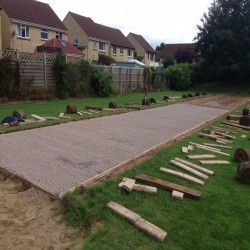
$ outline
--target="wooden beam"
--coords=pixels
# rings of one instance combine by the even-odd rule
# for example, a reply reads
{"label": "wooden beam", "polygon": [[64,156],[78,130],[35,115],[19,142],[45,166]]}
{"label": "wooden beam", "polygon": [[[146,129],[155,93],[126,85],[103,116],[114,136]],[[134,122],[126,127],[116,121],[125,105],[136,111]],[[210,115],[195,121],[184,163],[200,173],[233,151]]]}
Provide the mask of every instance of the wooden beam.
{"label": "wooden beam", "polygon": [[222,165],[231,164],[231,162],[222,160],[200,160],[199,162],[202,164],[212,165],[217,164]]}
{"label": "wooden beam", "polygon": [[217,157],[214,155],[210,154],[207,154],[203,155],[187,155],[187,158],[190,159],[211,159]]}
{"label": "wooden beam", "polygon": [[160,170],[162,172],[175,176],[180,178],[191,182],[202,186],[204,185],[204,181],[201,180],[192,176],[185,174],[181,172],[176,171],[169,169],[161,167]]}
{"label": "wooden beam", "polygon": [[233,148],[230,146],[223,145],[217,144],[207,143],[203,143],[203,145],[207,146],[216,147],[229,149]]}
{"label": "wooden beam", "polygon": [[36,120],[42,121],[46,121],[46,119],[40,116],[33,114],[30,116]]}
{"label": "wooden beam", "polygon": [[171,160],[170,163],[175,166],[195,175],[201,178],[206,180],[206,179],[210,178],[208,176],[188,166],[182,163],[175,160]]}
{"label": "wooden beam", "polygon": [[215,148],[210,146],[206,146],[201,144],[190,142],[188,142],[192,145],[197,146],[203,146],[204,148],[213,149],[211,150],[221,151],[221,149]]}
{"label": "wooden beam", "polygon": [[174,158],[174,160],[178,161],[188,166],[198,170],[203,173],[210,176],[214,175],[214,172],[198,165],[182,159],[180,158]]}
{"label": "wooden beam", "polygon": [[170,191],[176,190],[185,194],[185,196],[198,200],[201,198],[201,192],[197,190],[193,189],[180,185],[163,180],[150,176],[145,175],[143,174],[139,174],[139,173],[134,176],[134,177],[136,180],[150,185],[154,186]]}
{"label": "wooden beam", "polygon": [[250,130],[250,126],[245,126],[238,124],[226,122],[222,122],[222,124],[228,125],[234,127],[241,128],[246,130]]}
{"label": "wooden beam", "polygon": [[226,156],[230,156],[230,154],[222,152],[212,149],[207,148],[204,146],[205,147],[201,146],[196,146],[197,148],[205,150],[211,152],[222,155]]}

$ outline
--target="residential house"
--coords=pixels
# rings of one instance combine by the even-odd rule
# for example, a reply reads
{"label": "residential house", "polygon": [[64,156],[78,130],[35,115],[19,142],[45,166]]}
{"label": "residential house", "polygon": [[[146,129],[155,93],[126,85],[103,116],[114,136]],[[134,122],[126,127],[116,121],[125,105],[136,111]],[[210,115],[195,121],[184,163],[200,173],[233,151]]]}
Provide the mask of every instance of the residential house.
{"label": "residential house", "polygon": [[0,26],[2,31],[1,38],[2,48],[5,49],[19,50],[23,52],[32,52],[36,51],[37,46],[41,45],[46,41],[50,40],[54,38],[67,39],[67,29],[55,13],[48,4],[33,0],[0,0],[0,5],[2,9],[0,7],[1,24]]}
{"label": "residential house", "polygon": [[67,55],[69,56],[78,57],[82,57],[84,56],[83,52],[78,49],[74,46],[68,42],[64,40],[56,38],[53,39],[47,42],[42,45],[37,47],[37,51],[40,52],[53,53],[62,52]]}
{"label": "residential house", "polygon": [[68,41],[70,42],[78,48],[84,50],[85,58],[90,61],[98,61],[99,54],[104,54],[113,58],[117,61],[126,61],[129,59],[133,59],[134,53],[134,48],[128,40],[119,29],[117,29],[102,25],[94,22],[91,18],[82,16],[71,12],[68,13],[63,21],[68,30]]}
{"label": "residential house", "polygon": [[168,56],[170,56],[174,58],[175,59],[178,52],[183,51],[187,52],[188,53],[192,56],[194,57],[195,53],[195,43],[182,43],[180,44],[165,44],[164,49],[160,51],[157,51],[156,56],[156,60],[157,62],[161,62]]}
{"label": "residential house", "polygon": [[143,36],[137,34],[131,33],[130,32],[127,36],[127,37],[130,42],[135,48],[135,59],[142,62],[143,63],[147,66],[151,66],[155,61],[155,58],[156,52],[151,46],[144,38]]}

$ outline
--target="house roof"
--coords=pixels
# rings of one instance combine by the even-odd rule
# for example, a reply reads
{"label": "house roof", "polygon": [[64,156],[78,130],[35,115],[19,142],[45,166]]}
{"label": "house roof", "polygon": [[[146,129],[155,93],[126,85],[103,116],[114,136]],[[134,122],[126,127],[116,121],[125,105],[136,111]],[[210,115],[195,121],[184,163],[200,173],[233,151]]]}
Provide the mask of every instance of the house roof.
{"label": "house roof", "polygon": [[130,32],[130,33],[139,44],[144,48],[146,52],[156,53],[156,52],[151,46],[144,38],[143,36],[133,33]]}
{"label": "house roof", "polygon": [[88,37],[101,40],[108,41],[114,46],[118,46],[128,48],[134,49],[133,45],[132,45],[119,29],[112,28],[104,25],[99,24],[94,22],[91,18],[82,16],[71,12],[69,12],[82,29],[87,35]]}
{"label": "house roof", "polygon": [[157,51],[156,54],[156,61],[160,61],[161,58],[165,58],[166,56],[170,56],[175,57],[177,51],[180,50],[186,50],[192,53],[195,53],[195,48],[196,44],[194,43],[182,43],[180,44],[165,44],[165,45],[162,51]]}
{"label": "house roof", "polygon": [[67,30],[63,23],[48,4],[33,0],[0,0],[0,4],[8,16],[15,21],[19,21],[31,25],[35,25],[57,30],[62,32],[66,32]]}
{"label": "house roof", "polygon": [[41,49],[48,48],[56,48],[63,52],[64,53],[69,55],[73,55],[84,56],[84,54],[79,50],[71,44],[68,42],[64,40],[60,40],[60,39],[55,38],[45,43],[41,46],[39,46],[43,48]]}

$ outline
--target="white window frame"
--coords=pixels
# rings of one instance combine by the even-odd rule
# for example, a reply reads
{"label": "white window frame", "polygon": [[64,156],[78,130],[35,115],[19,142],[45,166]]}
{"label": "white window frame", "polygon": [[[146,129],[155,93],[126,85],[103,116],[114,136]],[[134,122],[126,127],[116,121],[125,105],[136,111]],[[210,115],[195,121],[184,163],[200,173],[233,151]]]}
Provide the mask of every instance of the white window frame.
{"label": "white window frame", "polygon": [[116,56],[117,54],[117,47],[113,47],[113,55]]}
{"label": "white window frame", "polygon": [[72,43],[74,47],[75,46],[78,46],[78,39],[76,39],[78,38],[74,39]]}
{"label": "white window frame", "polygon": [[18,23],[17,24],[17,37],[22,38],[30,38],[30,27],[27,25],[22,24]]}
{"label": "white window frame", "polygon": [[98,43],[95,41],[93,41],[93,49],[96,50],[97,48],[96,44]]}
{"label": "white window frame", "polygon": [[101,51],[105,52],[105,42],[99,42],[99,51]]}
{"label": "white window frame", "polygon": [[58,39],[62,39],[62,33],[60,32],[56,32],[56,38]]}
{"label": "white window frame", "polygon": [[120,48],[120,55],[123,56],[124,54],[124,49],[122,48]]}
{"label": "white window frame", "polygon": [[[48,29],[41,28],[41,39],[44,40],[48,40],[49,36],[49,32]],[[44,34],[46,37],[43,37]]]}
{"label": "white window frame", "polygon": [[127,52],[128,57],[132,57],[132,50],[130,49],[128,49]]}

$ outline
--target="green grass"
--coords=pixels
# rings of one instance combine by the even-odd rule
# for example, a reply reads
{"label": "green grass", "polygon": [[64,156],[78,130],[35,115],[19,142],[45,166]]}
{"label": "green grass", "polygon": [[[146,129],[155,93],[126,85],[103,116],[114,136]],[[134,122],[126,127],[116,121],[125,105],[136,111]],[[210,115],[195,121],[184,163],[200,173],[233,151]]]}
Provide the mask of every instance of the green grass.
{"label": "green grass", "polygon": [[[137,165],[132,169],[124,173],[115,179],[108,180],[101,184],[82,190],[75,194],[67,194],[65,218],[69,225],[82,227],[85,232],[85,236],[83,249],[203,249],[244,249],[248,250],[250,246],[250,215],[249,211],[250,205],[250,186],[239,182],[236,177],[237,164],[233,157],[235,149],[239,147],[249,148],[250,131],[247,139],[241,138],[242,133],[237,133],[233,149],[222,149],[232,156],[219,156],[215,159],[231,160],[232,164],[228,165],[215,165],[206,167],[215,172],[215,175],[209,178],[203,187],[191,183],[160,172],[159,167],[167,167],[178,170],[169,164],[170,160],[177,156],[185,159],[185,155],[180,153],[181,147],[187,145],[189,141],[200,143],[212,141],[200,138],[197,132],[156,153],[153,157]],[[183,201],[173,200],[170,192],[159,189],[157,195],[142,193],[134,191],[129,193],[117,187],[123,176],[132,177],[138,172],[142,173],[200,190],[203,196],[199,202],[185,197]],[[137,213],[150,222],[167,231],[168,235],[164,242],[160,243],[135,228],[131,224],[116,215],[105,206],[111,200],[119,203]],[[91,229],[91,223],[99,222],[98,227]],[[193,153],[207,153],[207,151],[195,149]],[[222,119],[211,124],[217,125]],[[199,161],[191,161],[197,163]]]}
{"label": "green grass", "polygon": [[[35,102],[4,104],[0,104],[0,120],[7,116],[11,116],[14,110],[21,110],[25,112],[28,119],[33,114],[44,116],[53,116],[58,117],[59,113],[66,111],[66,106],[71,103],[76,105],[78,111],[83,111],[87,105],[92,106],[100,106],[104,108],[108,108],[108,103],[112,101],[117,103],[118,106],[122,106],[126,103],[132,103],[136,102],[140,103],[144,97],[144,93],[133,93],[105,98],[84,98],[80,99],[60,100],[56,100]],[[0,134],[41,127],[46,126],[54,125],[70,121],[74,121],[96,117],[100,116],[113,114],[113,112],[105,111],[100,114],[89,116],[90,115],[79,116],[76,114],[71,114],[71,119],[62,119],[54,121],[49,121],[29,124],[21,123],[16,127],[5,126],[0,123]],[[164,95],[173,96],[180,96],[183,94],[190,93],[195,94],[191,91],[185,91],[181,92],[175,91],[169,91],[167,92],[156,92],[148,93],[148,98],[154,97],[158,102],[158,103],[149,107],[156,107],[171,104],[166,102],[161,102]]]}

